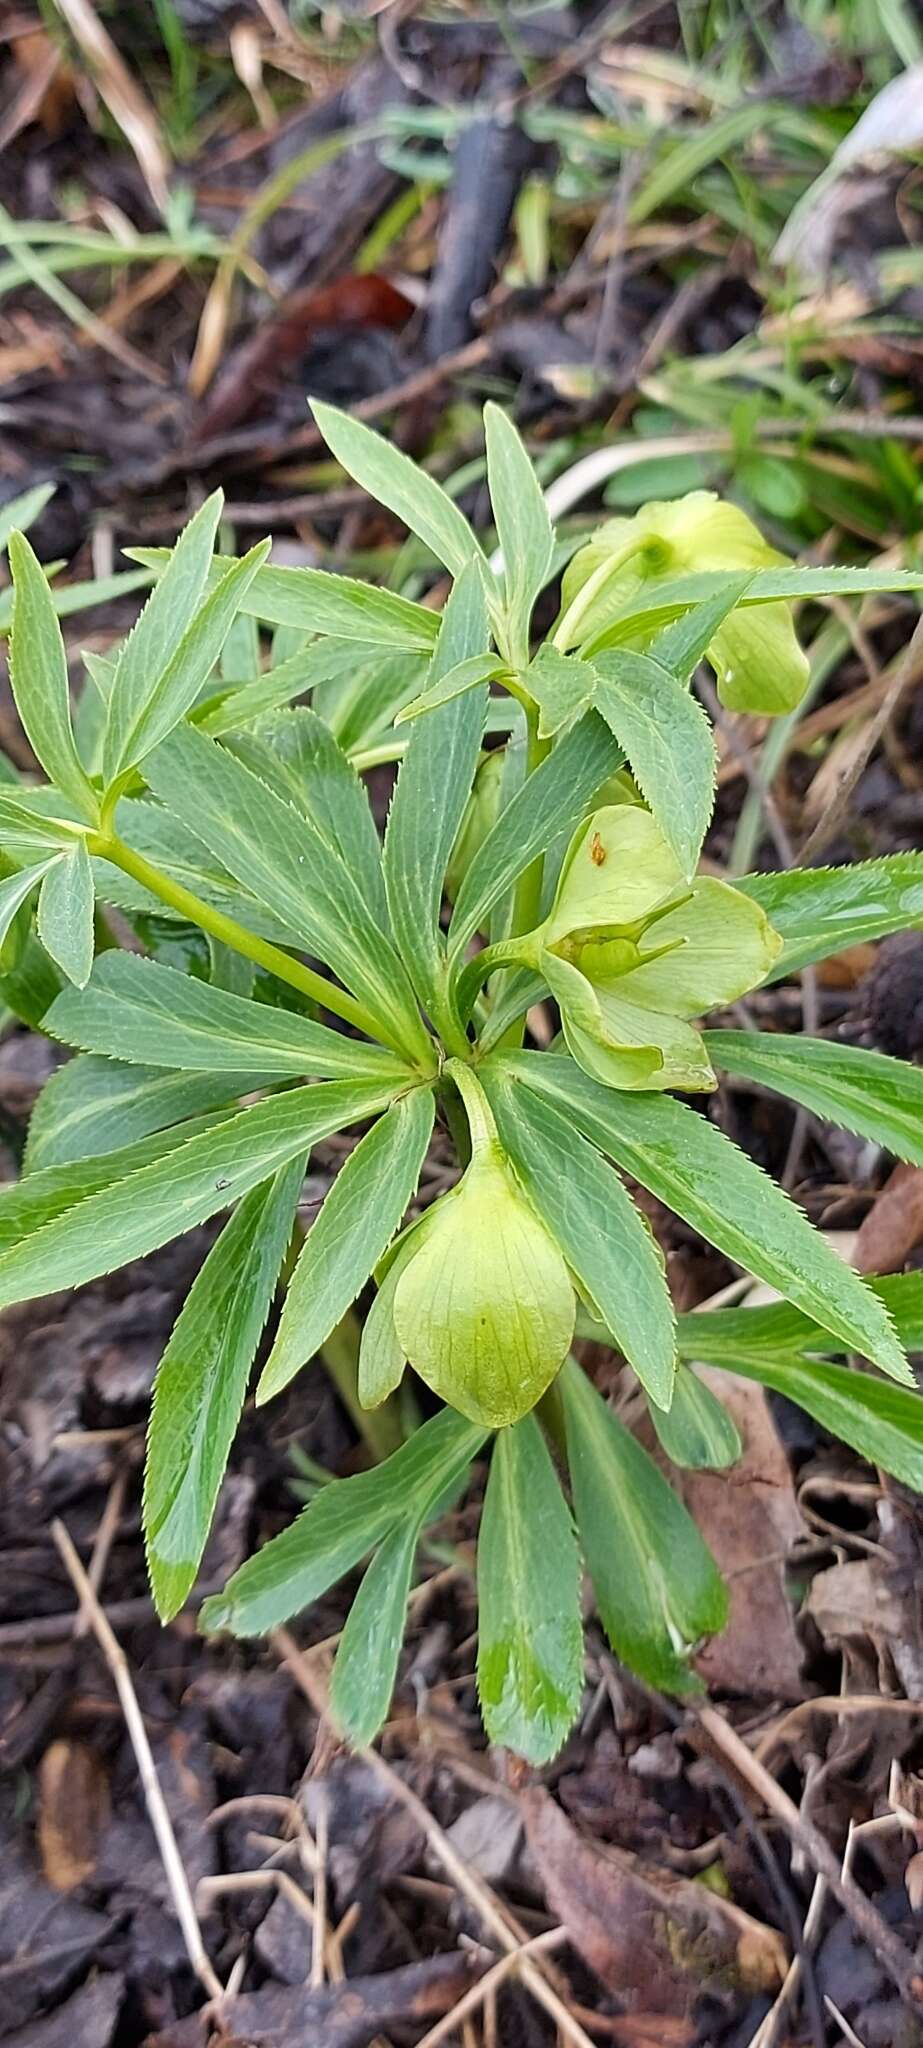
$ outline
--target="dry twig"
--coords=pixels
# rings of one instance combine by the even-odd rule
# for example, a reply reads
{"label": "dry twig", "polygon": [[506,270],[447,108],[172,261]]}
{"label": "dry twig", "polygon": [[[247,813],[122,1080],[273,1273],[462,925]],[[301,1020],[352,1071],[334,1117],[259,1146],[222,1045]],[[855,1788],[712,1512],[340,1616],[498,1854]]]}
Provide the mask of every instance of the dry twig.
{"label": "dry twig", "polygon": [[104,1656],[114,1682],[137,1763],[150,1821],[156,1838],[167,1882],[192,1968],[210,1999],[223,2001],[225,1993],[205,1950],[194,1903],[159,1779],[125,1655],[105,1615],[64,1523],[56,1518],[51,1531],[57,1549],[79,1599],[81,1616],[85,1615]]}
{"label": "dry twig", "polygon": [[697,1708],[695,1717],[712,1744],[737,1773],[755,1791],[828,1886],[911,2008],[923,2011],[923,1978],[915,1957],[841,1865],[827,1841],[811,1821],[804,1816],[751,1751],[730,1723],[712,1707]]}
{"label": "dry twig", "polygon": [[[507,1954],[515,1953],[523,1947],[520,1932],[513,1930],[488,1884],[464,1862],[420,1798],[376,1751],[368,1749],[361,1751],[364,1760],[387,1787],[390,1794],[408,1810],[450,1879],[478,1914],[484,1926]],[[594,2048],[594,2044],[532,1958],[519,1955],[518,1968],[521,1982],[554,2021],[570,2048]],[[293,1637],[285,1628],[274,1630],[273,1639],[287,1667],[318,1713],[327,1716],[326,1690],[319,1673],[303,1655]]]}

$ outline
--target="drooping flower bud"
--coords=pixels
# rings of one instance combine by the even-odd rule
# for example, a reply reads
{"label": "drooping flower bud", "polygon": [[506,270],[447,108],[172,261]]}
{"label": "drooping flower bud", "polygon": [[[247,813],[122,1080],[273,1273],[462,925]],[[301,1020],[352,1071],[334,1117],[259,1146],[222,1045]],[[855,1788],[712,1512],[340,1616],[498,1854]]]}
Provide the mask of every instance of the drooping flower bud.
{"label": "drooping flower bud", "polygon": [[576,1301],[565,1261],[550,1233],[521,1190],[496,1137],[477,1143],[472,1160],[458,1186],[440,1200],[422,1244],[402,1270],[393,1294],[393,1325],[406,1356],[433,1391],[471,1420],[492,1428],[510,1425],[532,1409],[558,1372],[573,1337]]}

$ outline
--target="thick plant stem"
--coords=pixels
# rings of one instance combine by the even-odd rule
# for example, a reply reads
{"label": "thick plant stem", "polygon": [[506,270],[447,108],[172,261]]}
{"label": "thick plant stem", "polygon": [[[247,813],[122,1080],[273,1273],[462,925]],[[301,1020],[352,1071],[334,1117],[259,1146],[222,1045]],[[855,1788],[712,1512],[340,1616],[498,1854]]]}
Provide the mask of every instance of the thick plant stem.
{"label": "thick plant stem", "polygon": [[496,1126],[491,1109],[480,1083],[471,1067],[459,1059],[453,1059],[446,1063],[445,1074],[453,1080],[464,1103],[470,1136],[471,1154],[497,1143]]}
{"label": "thick plant stem", "polygon": [[358,1397],[358,1364],[360,1325],[355,1311],[350,1308],[320,1349],[319,1355],[342,1401],[374,1461],[382,1462],[401,1446],[404,1437],[398,1406],[393,1396],[389,1396],[380,1406],[372,1410],[363,1409]]}
{"label": "thick plant stem", "polygon": [[[302,993],[331,1013],[339,1016],[367,1036],[382,1039],[381,1029],[349,994],[271,942],[263,940],[165,874],[114,835],[90,834],[87,841],[89,854],[112,862],[189,922],[199,925],[202,929]],[[403,1057],[407,1056],[402,1046],[392,1046]]]}

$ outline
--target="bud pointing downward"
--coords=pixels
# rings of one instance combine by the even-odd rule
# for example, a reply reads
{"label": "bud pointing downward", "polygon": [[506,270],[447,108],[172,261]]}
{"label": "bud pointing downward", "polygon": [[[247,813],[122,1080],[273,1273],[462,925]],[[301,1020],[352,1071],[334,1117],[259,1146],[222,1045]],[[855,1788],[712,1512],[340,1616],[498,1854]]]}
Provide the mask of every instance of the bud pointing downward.
{"label": "bud pointing downward", "polygon": [[575,1321],[575,1297],[565,1260],[551,1235],[522,1192],[494,1132],[472,1130],[474,1156],[459,1185],[442,1199],[423,1243],[403,1271],[395,1289],[393,1311],[395,1330],[409,1360],[433,1391],[474,1422],[495,1428],[511,1424],[531,1410],[555,1377],[571,1344]]}

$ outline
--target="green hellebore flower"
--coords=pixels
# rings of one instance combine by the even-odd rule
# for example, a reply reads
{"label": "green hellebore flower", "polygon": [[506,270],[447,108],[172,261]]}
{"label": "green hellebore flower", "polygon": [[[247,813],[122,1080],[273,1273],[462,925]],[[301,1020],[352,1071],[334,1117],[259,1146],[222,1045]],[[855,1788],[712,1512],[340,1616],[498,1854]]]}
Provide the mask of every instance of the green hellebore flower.
{"label": "green hellebore flower", "polygon": [[628,1089],[708,1090],[717,1085],[702,1037],[691,1021],[716,1006],[732,1001],[762,981],[778,956],[782,942],[757,904],[725,882],[703,877],[689,885],[650,813],[638,805],[601,808],[578,831],[567,854],[550,917],[529,939],[530,962],[543,974],[558,1004],[568,1048],[585,1071],[608,1085]]}
{"label": "green hellebore flower", "polygon": [[568,1270],[557,1244],[520,1189],[498,1140],[491,1136],[476,1143],[472,1160],[458,1185],[429,1212],[428,1227],[400,1269],[390,1298],[393,1327],[404,1355],[434,1392],[472,1421],[496,1429],[513,1423],[531,1410],[557,1374],[574,1336],[576,1301]]}
{"label": "green hellebore flower", "polygon": [[[645,582],[694,572],[759,570],[784,564],[787,558],[769,545],[753,522],[737,507],[720,499],[715,492],[699,490],[675,500],[648,503],[633,516],[608,520],[587,545],[576,553],[562,577],[562,611],[553,644],[562,652],[585,645],[611,625]],[[720,700],[729,710],[765,713],[786,713],[799,703],[808,682],[809,664],[795,634],[790,605],[782,600],[733,609],[715,635],[706,653],[716,676]],[[653,633],[643,628],[641,644],[646,646]]]}

